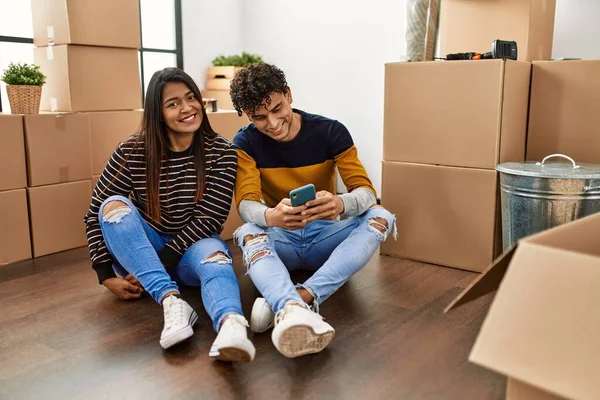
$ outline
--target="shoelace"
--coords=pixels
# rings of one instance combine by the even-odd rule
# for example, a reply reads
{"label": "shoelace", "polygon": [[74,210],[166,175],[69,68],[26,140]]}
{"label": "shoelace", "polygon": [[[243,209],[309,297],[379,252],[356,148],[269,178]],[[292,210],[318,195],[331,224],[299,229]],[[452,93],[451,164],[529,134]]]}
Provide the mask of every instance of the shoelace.
{"label": "shoelace", "polygon": [[174,299],[167,302],[165,309],[165,321],[167,326],[175,324],[183,319],[183,302],[178,299]]}
{"label": "shoelace", "polygon": [[250,327],[247,321],[243,316],[235,314],[232,315],[228,316],[227,320],[223,323],[231,326],[233,330],[237,331],[240,333],[246,334],[246,329]]}
{"label": "shoelace", "polygon": [[288,307],[285,307],[277,313],[275,317],[275,323],[276,325],[280,323],[285,317],[288,313]]}
{"label": "shoelace", "polygon": [[[290,306],[286,306],[276,314],[275,319],[275,324],[277,324],[281,322],[290,311],[291,309],[292,311],[294,306],[295,307],[302,308],[306,310],[307,309],[299,305],[288,305]],[[324,320],[324,319],[319,313],[315,311],[311,305],[311,309],[306,311],[310,311],[315,312],[315,313],[320,319]]]}

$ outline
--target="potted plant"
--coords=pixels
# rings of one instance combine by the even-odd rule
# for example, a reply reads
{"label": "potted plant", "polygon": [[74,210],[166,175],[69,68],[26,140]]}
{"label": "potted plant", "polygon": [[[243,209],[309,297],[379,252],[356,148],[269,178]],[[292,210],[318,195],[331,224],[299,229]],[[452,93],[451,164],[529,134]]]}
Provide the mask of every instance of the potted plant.
{"label": "potted plant", "polygon": [[46,76],[40,71],[40,67],[34,64],[20,63],[13,63],[11,62],[0,79],[7,84],[7,92],[12,114],[38,114],[40,105],[41,95],[41,89],[45,82]]}

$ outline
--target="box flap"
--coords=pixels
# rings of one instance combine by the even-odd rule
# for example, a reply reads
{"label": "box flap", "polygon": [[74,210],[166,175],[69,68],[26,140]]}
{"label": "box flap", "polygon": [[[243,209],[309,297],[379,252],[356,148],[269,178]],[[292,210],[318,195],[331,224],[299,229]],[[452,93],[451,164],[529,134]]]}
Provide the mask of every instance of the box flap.
{"label": "box flap", "polygon": [[600,390],[600,375],[597,366],[600,355],[600,318],[596,318],[597,306],[600,302],[600,257],[547,247],[525,241],[520,243],[512,258],[511,267],[507,272],[491,306],[469,358],[472,362],[557,395],[576,399],[596,398]]}
{"label": "box flap", "polygon": [[509,378],[507,383],[506,396],[506,400],[565,400],[565,398],[561,396],[554,395],[535,387],[519,381],[513,378]]}
{"label": "box flap", "polygon": [[453,309],[476,299],[497,289],[510,263],[513,254],[518,244],[524,242],[593,255],[600,256],[600,245],[597,234],[600,230],[600,212],[587,217],[579,219],[527,237],[522,239],[506,251],[489,266],[466,288],[444,309],[446,313]]}
{"label": "box flap", "polygon": [[502,280],[518,244],[518,243],[507,250],[492,263],[448,305],[444,311],[445,314],[452,309],[461,306],[497,289]]}
{"label": "box flap", "polygon": [[537,234],[524,239],[528,242],[547,246],[591,255],[600,256],[600,241],[598,237],[598,232],[600,232],[600,213],[596,213],[591,215]]}

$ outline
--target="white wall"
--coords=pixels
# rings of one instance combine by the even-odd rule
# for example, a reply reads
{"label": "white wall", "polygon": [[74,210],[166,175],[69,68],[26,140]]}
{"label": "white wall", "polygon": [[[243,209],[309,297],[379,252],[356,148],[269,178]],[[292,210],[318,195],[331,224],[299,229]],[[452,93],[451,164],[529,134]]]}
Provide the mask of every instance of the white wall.
{"label": "white wall", "polygon": [[277,64],[285,73],[294,97],[294,105],[299,108],[339,120],[348,128],[359,151],[359,155],[378,192],[380,193],[383,122],[384,63],[399,60],[405,53],[404,29],[405,25],[405,2],[401,0],[384,0],[373,2],[346,0],[314,0],[292,1],[270,0],[246,0],[243,5],[245,22],[244,43],[245,50],[261,54],[266,62]]}
{"label": "white wall", "polygon": [[[359,150],[359,154],[378,192],[380,191],[383,120],[384,63],[399,60],[405,52],[404,34],[405,18],[405,0],[382,0],[375,4],[350,0],[314,0],[292,1],[268,0],[221,0],[216,8],[213,3],[194,0],[183,0],[184,67],[199,84],[204,81],[204,71],[217,54],[247,51],[260,54],[266,62],[273,63],[284,70],[294,96],[294,106],[312,112],[340,120],[349,129]],[[207,34],[212,29],[214,34]]]}
{"label": "white wall", "polygon": [[205,88],[205,71],[215,57],[221,54],[237,54],[244,50],[243,41],[242,4],[245,0],[220,0],[216,2],[203,0],[182,0],[182,22],[183,42],[184,70],[191,75],[201,89]]}
{"label": "white wall", "polygon": [[[217,54],[246,51],[261,54],[266,61],[278,65],[286,74],[294,95],[294,106],[340,120],[350,131],[359,150],[359,154],[379,193],[380,191],[383,119],[384,63],[399,60],[405,53],[405,0],[380,0],[376,2],[364,2],[356,0],[287,0],[220,0],[217,8],[214,3],[198,0],[183,0],[184,68],[203,86],[205,69]],[[553,57],[600,58],[600,24],[597,20],[600,15],[600,0],[557,0]]]}
{"label": "white wall", "polygon": [[600,59],[600,0],[556,0],[556,6],[555,27],[552,58],[560,58],[564,57],[590,59]]}

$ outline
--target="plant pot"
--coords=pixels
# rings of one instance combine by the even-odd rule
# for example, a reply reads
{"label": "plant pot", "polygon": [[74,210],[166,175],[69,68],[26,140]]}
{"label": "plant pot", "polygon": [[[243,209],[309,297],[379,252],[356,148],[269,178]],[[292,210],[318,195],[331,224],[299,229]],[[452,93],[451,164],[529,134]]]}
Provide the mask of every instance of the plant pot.
{"label": "plant pot", "polygon": [[40,106],[41,94],[42,87],[34,85],[7,85],[7,94],[8,96],[12,114],[38,114]]}
{"label": "plant pot", "polygon": [[206,79],[221,78],[229,78],[229,79],[233,78],[236,73],[244,67],[224,66],[216,67],[212,66],[207,68]]}

